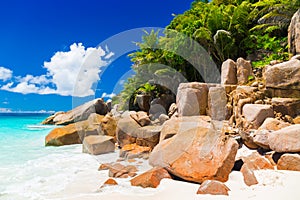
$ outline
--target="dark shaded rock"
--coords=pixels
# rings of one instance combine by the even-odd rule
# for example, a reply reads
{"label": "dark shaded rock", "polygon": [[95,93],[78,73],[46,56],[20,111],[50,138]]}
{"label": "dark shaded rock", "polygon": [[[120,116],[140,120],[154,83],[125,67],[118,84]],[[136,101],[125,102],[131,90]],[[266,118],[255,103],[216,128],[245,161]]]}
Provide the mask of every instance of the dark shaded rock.
{"label": "dark shaded rock", "polygon": [[150,108],[150,103],[152,98],[151,95],[146,95],[140,94],[142,95],[136,95],[136,101],[138,105],[138,106],[142,112],[143,111],[148,112]]}
{"label": "dark shaded rock", "polygon": [[151,101],[150,106],[149,114],[151,115],[153,119],[157,119],[162,114],[168,114],[169,109],[172,103],[176,102],[175,96],[170,94],[163,94],[159,97],[152,100],[154,101]]}
{"label": "dark shaded rock", "polygon": [[235,171],[240,171],[242,166],[243,166],[244,163],[242,159],[238,159],[240,160],[236,160],[234,166],[232,170]]}
{"label": "dark shaded rock", "polygon": [[270,98],[274,97],[291,98],[300,98],[300,90],[290,89],[284,88],[286,89],[274,88],[268,88],[266,89],[266,93]]}
{"label": "dark shaded rock", "polygon": [[297,117],[295,116],[300,115],[300,99],[298,98],[273,98],[272,101],[272,105],[275,112],[280,112],[284,117],[284,115],[288,115],[292,117]]}

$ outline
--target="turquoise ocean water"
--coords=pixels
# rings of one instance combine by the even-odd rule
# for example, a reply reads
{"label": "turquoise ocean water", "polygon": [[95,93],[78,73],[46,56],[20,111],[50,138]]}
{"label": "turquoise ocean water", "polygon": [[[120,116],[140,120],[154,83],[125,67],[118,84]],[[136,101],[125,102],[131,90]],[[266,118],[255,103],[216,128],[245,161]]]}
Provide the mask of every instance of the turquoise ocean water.
{"label": "turquoise ocean water", "polygon": [[44,114],[0,114],[0,199],[6,200],[31,199],[48,199],[46,197],[56,193],[63,192],[64,188],[75,178],[77,173],[81,170],[87,169],[96,170],[95,160],[88,155],[82,153],[82,149],[81,145],[72,145],[60,147],[44,147],[45,136],[55,127],[49,126],[41,126],[40,122],[48,116]]}

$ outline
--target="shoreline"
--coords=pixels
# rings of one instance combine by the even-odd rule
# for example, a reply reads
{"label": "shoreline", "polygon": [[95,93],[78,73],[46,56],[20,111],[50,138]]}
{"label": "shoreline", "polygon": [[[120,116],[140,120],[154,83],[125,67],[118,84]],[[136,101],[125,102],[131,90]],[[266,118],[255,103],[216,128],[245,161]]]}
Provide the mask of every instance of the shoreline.
{"label": "shoreline", "polygon": [[[116,186],[107,186],[101,189],[98,188],[109,178],[108,174],[108,170],[97,171],[96,166],[94,171],[83,171],[79,172],[74,180],[62,191],[53,195],[46,197],[46,199],[87,200],[97,199],[106,200],[112,199],[133,200],[142,198],[145,200],[158,199],[162,200],[175,199],[203,199],[207,200],[224,199],[231,199],[235,200],[244,199],[273,199],[273,200],[286,198],[295,200],[300,198],[300,193],[297,182],[300,180],[300,173],[295,171],[275,170],[260,170],[254,171],[259,183],[249,187],[244,183],[242,173],[237,171],[230,172],[229,179],[225,184],[230,188],[229,196],[217,195],[202,195],[196,194],[200,184],[191,183],[168,179],[163,179],[158,187],[159,188],[149,188],[135,187],[130,185],[129,178],[113,178],[120,184]],[[92,156],[100,165],[99,160],[100,159],[105,162],[114,162],[118,157],[118,150],[116,152],[99,156]],[[139,168],[138,174],[142,173],[151,167],[147,160],[137,159],[137,162],[142,160],[144,166]],[[123,161],[120,163],[128,163]]]}

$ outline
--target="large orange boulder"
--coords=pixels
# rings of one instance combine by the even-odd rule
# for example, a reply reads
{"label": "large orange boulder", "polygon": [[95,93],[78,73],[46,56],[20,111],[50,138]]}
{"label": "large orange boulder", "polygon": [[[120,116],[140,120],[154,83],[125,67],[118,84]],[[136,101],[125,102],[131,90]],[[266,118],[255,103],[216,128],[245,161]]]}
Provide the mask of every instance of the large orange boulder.
{"label": "large orange boulder", "polygon": [[75,144],[79,144],[82,142],[77,131],[79,131],[78,130],[75,124],[71,124],[64,127],[59,127],[54,129],[46,136],[45,141],[45,145],[48,146],[58,146]]}
{"label": "large orange boulder", "polygon": [[184,132],[180,132],[171,138],[161,142],[155,147],[150,155],[149,162],[152,166],[160,166],[165,168],[172,174],[186,180],[201,183],[206,180],[216,180],[224,182],[228,180],[228,177],[235,163],[235,158],[238,148],[238,143],[232,138],[222,135],[217,131],[203,127],[198,127]]}
{"label": "large orange boulder", "polygon": [[132,186],[140,186],[144,188],[150,187],[155,188],[159,185],[161,180],[165,178],[167,178],[171,179],[171,177],[167,170],[163,169],[165,168],[157,167],[155,167],[150,170],[145,172],[144,173],[139,175],[131,180],[130,181]]}
{"label": "large orange boulder", "polygon": [[53,129],[46,137],[46,146],[57,146],[73,144],[81,144],[85,137],[92,135],[106,135],[110,136],[114,138],[114,143],[116,140],[116,122],[114,118],[108,116],[104,116],[93,113],[86,120],[82,121]]}

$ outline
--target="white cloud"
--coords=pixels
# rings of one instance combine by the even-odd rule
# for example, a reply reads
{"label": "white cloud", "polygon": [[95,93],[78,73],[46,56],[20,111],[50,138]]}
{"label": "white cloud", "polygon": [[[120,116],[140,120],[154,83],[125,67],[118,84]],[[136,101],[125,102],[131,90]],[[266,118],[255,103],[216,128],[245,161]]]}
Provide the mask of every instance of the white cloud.
{"label": "white cloud", "polygon": [[112,53],[109,49],[107,45],[105,47],[105,51],[109,53],[105,56],[105,59],[109,59],[113,56],[115,55],[113,51]]}
{"label": "white cloud", "polygon": [[36,84],[45,85],[50,83],[52,81],[45,75],[37,76],[27,75],[24,77],[15,77],[18,82],[26,82],[30,84]]}
{"label": "white cloud", "polygon": [[[95,48],[86,48],[80,43],[75,43],[70,46],[70,50],[66,52],[56,52],[48,62],[44,62],[44,67],[47,71],[46,75],[34,76],[29,74],[24,77],[14,77],[15,80],[1,87],[2,90],[4,90],[26,94],[30,93],[47,94],[57,94],[67,96],[71,95],[83,97],[86,96],[94,95],[93,86],[100,80],[99,73],[101,72],[101,68],[107,65],[108,63],[107,59],[114,55],[112,52],[105,52],[101,47]],[[6,74],[10,71],[10,78],[7,74],[5,80],[12,78],[12,71],[8,70],[7,69]]]}
{"label": "white cloud", "polygon": [[12,78],[12,76],[13,72],[9,69],[2,67],[0,67],[0,80],[5,81],[6,81]]}
{"label": "white cloud", "polygon": [[102,98],[110,98],[111,99],[115,96],[117,95],[114,93],[108,94],[104,92],[101,97]]}
{"label": "white cloud", "polygon": [[105,57],[105,59],[109,59],[116,54],[112,53],[114,52],[109,52]]}
{"label": "white cloud", "polygon": [[10,89],[14,83],[13,82],[9,82],[11,83],[8,83],[0,88],[3,90],[10,90]]}
{"label": "white cloud", "polygon": [[51,87],[45,86],[47,87],[43,86],[39,87],[34,84],[31,84],[27,82],[22,82],[18,84],[16,85],[18,86],[12,87],[11,88],[12,84],[13,83],[9,83],[5,85],[0,89],[24,94],[34,93],[41,94],[55,94],[56,92],[55,90],[50,88]]}
{"label": "white cloud", "polygon": [[107,62],[102,60],[101,57],[105,56],[105,51],[100,48],[85,48],[81,43],[77,44],[73,43],[70,47],[70,51],[66,52],[58,52],[51,58],[50,62],[45,62],[44,66],[48,71],[49,74],[52,78],[52,82],[56,87],[56,93],[63,95],[86,96],[93,95],[94,91],[92,89],[93,84],[97,83],[100,79],[99,75],[100,71],[100,68],[107,65]]}

